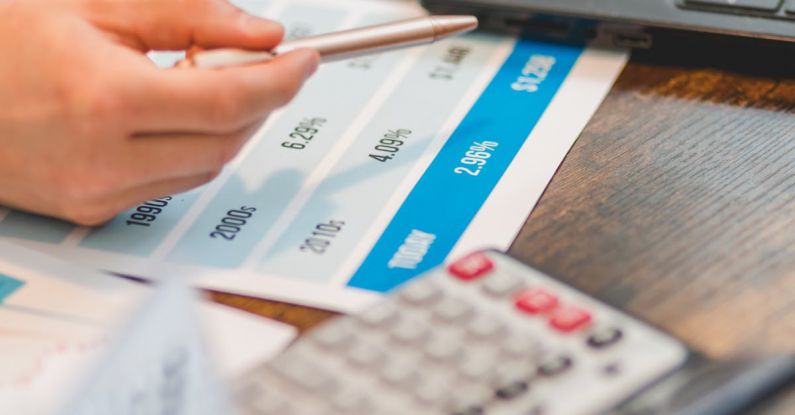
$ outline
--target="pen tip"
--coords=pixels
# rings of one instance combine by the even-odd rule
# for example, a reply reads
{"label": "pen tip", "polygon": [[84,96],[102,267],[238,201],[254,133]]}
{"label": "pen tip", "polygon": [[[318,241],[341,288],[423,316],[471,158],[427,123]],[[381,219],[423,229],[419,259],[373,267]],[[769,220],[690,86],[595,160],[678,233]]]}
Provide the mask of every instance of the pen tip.
{"label": "pen tip", "polygon": [[431,17],[435,31],[436,38],[438,39],[463,33],[476,29],[478,26],[478,19],[476,16],[466,15],[439,15]]}

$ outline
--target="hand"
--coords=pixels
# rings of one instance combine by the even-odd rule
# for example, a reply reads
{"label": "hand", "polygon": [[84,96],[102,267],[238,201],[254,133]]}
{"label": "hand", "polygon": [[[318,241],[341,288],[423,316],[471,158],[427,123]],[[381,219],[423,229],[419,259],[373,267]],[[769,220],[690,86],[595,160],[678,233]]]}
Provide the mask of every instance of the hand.
{"label": "hand", "polygon": [[101,224],[118,213],[141,202],[198,186],[214,178],[228,161],[232,159],[272,110],[290,101],[305,80],[316,70],[319,58],[315,51],[295,51],[266,63],[219,70],[185,69],[158,70],[145,55],[147,51],[223,47],[268,49],[280,43],[284,31],[278,24],[247,15],[224,0],[0,0],[0,204],[87,225]]}

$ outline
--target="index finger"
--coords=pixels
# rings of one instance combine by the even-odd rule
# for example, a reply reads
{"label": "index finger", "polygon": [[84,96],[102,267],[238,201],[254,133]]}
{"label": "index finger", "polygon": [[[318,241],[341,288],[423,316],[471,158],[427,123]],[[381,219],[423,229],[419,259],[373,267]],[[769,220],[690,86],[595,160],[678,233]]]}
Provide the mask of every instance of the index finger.
{"label": "index finger", "polygon": [[315,72],[319,62],[318,52],[308,50],[298,50],[278,57],[266,63],[220,69],[181,69],[153,70],[135,90],[128,101],[137,117],[137,133],[174,132],[225,133],[237,130],[262,118],[275,109],[288,103],[297,93],[307,78]]}

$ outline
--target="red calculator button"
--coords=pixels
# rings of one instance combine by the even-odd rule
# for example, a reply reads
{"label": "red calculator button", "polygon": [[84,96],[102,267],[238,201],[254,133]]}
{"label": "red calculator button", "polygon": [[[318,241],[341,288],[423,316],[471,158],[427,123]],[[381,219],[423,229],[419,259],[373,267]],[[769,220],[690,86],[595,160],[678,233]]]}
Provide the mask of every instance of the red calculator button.
{"label": "red calculator button", "polygon": [[493,269],[494,265],[487,255],[481,252],[477,252],[469,255],[457,261],[448,267],[448,271],[460,280],[467,281],[476,279],[484,275]]}
{"label": "red calculator button", "polygon": [[587,325],[591,322],[592,318],[591,314],[586,310],[576,307],[568,306],[566,307],[562,307],[555,311],[549,320],[550,325],[558,331],[567,333],[575,331]]}
{"label": "red calculator button", "polygon": [[516,307],[522,311],[531,314],[541,314],[553,310],[558,306],[559,302],[558,298],[552,293],[544,289],[536,288],[524,292],[519,295],[516,300]]}

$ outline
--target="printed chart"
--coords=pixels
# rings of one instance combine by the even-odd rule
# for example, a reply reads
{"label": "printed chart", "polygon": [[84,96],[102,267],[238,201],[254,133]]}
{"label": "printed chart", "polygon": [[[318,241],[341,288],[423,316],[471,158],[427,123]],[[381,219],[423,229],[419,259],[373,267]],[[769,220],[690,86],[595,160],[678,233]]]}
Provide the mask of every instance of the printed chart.
{"label": "printed chart", "polygon": [[[291,105],[273,114],[241,155],[215,181],[197,190],[149,201],[97,229],[88,229],[15,211],[5,212],[0,223],[0,237],[21,241],[33,247],[105,270],[153,278],[190,276],[206,287],[346,310],[355,309],[374,292],[385,292],[452,256],[481,246],[507,249],[572,144],[609,89],[626,60],[626,52],[554,44],[476,33],[423,47],[324,65]],[[401,3],[352,1],[270,1],[236,2],[247,10],[283,22],[288,37],[298,37],[420,15],[422,10]]]}

